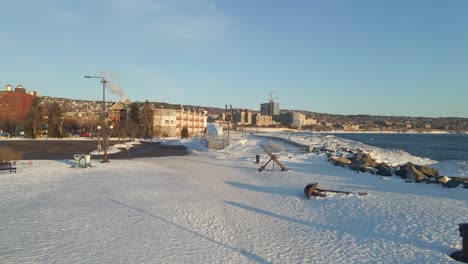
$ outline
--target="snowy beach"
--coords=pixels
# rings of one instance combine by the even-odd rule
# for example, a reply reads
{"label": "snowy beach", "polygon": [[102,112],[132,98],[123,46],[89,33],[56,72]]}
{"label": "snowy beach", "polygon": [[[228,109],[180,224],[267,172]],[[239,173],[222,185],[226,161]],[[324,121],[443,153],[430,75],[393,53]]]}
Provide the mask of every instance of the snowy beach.
{"label": "snowy beach", "polygon": [[[195,139],[164,142],[168,144],[184,144],[193,151],[190,156],[146,158],[112,161],[104,165],[93,159],[91,168],[71,168],[72,162],[65,160],[18,161],[18,173],[0,173],[0,263],[279,263],[458,263],[447,256],[462,247],[457,224],[468,221],[468,190],[462,188],[448,189],[440,185],[408,183],[396,176],[382,178],[368,173],[357,174],[349,169],[331,166],[324,154],[308,153],[286,146],[284,152],[278,154],[280,160],[290,169],[286,173],[269,165],[267,171],[258,172],[259,164],[253,163],[257,154],[262,154],[261,164],[268,160],[259,144],[269,145],[269,140],[245,134],[231,133],[231,147],[217,151],[208,151]],[[369,196],[331,194],[327,197],[306,199],[303,192],[304,186],[317,181],[322,188],[360,192],[368,192]],[[435,161],[374,148],[375,157],[397,162],[409,161],[430,164]],[[356,147],[354,142],[322,136],[323,144]],[[314,140],[302,136],[309,144]]]}

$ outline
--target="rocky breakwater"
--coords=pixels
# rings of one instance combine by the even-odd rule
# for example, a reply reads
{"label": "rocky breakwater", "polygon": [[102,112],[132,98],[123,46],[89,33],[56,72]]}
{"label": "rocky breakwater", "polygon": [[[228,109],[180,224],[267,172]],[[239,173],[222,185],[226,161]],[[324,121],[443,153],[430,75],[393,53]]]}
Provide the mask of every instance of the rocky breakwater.
{"label": "rocky breakwater", "polygon": [[341,150],[337,151],[327,151],[328,160],[336,166],[347,167],[359,173],[368,173],[383,176],[388,176],[397,175],[407,180],[405,181],[420,183],[424,182],[429,183],[437,183],[450,188],[461,186],[468,189],[468,178],[444,176],[441,175],[437,169],[425,166],[413,164],[410,162],[397,167],[393,167],[383,162],[377,162],[370,154],[360,150],[353,151],[347,150]]}

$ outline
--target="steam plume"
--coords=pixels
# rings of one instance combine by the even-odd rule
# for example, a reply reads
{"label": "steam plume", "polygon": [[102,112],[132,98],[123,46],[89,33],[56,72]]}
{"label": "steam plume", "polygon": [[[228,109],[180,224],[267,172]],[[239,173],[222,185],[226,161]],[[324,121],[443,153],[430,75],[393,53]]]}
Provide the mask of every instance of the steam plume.
{"label": "steam plume", "polygon": [[117,74],[111,73],[109,71],[105,70],[101,70],[101,76],[104,76],[107,81],[106,86],[106,88],[114,94],[117,95],[122,99],[124,95],[124,91],[123,90],[118,83],[119,77]]}

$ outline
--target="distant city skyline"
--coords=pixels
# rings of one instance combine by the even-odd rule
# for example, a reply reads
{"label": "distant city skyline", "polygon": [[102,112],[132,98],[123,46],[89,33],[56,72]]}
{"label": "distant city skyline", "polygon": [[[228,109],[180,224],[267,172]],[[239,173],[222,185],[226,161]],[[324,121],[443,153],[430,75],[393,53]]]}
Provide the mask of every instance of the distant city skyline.
{"label": "distant city skyline", "polygon": [[133,101],[150,101],[224,108],[226,104],[234,108],[260,110],[260,104],[268,102],[271,92],[282,108],[343,115],[360,114],[394,116],[446,117],[468,117],[468,28],[468,1],[460,0],[447,1],[415,0],[376,1],[368,0],[344,1],[270,1],[162,0],[44,1],[2,1],[0,22],[2,26],[0,57],[0,85],[22,85],[28,91],[35,91],[40,95],[88,100],[102,100],[102,87],[98,79],[85,79],[83,75],[105,75],[110,81],[106,100],[119,101],[119,93]]}

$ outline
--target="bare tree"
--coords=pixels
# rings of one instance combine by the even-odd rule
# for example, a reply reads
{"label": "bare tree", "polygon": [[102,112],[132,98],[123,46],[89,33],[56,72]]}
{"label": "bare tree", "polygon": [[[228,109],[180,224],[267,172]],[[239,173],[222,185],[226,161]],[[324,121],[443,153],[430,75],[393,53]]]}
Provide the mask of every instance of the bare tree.
{"label": "bare tree", "polygon": [[60,106],[57,102],[53,102],[47,106],[48,112],[48,121],[49,135],[53,137],[63,138],[64,132],[64,119],[62,113],[61,107]]}
{"label": "bare tree", "polygon": [[39,128],[43,126],[43,116],[41,112],[38,107],[38,100],[36,97],[33,101],[31,106],[27,114],[24,127],[25,127],[26,136],[33,138],[36,138],[39,132]]}
{"label": "bare tree", "polygon": [[120,143],[123,143],[125,140],[127,133],[127,124],[125,123],[117,123],[114,128],[115,134],[117,135],[119,144]]}
{"label": "bare tree", "polygon": [[137,124],[133,122],[129,122],[127,125],[127,127],[126,132],[127,130],[127,136],[132,140],[130,141],[134,141],[137,135],[138,131],[138,124]]}
{"label": "bare tree", "polygon": [[142,133],[144,137],[152,138],[153,134],[153,109],[151,105],[150,105],[148,101],[147,100],[140,110],[140,120],[142,128]]}

